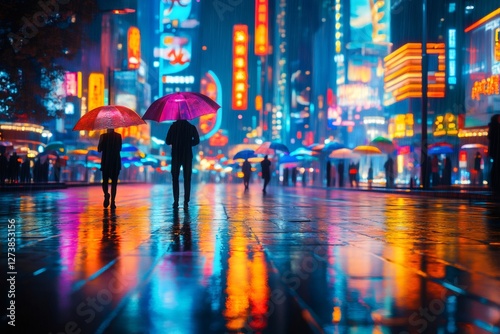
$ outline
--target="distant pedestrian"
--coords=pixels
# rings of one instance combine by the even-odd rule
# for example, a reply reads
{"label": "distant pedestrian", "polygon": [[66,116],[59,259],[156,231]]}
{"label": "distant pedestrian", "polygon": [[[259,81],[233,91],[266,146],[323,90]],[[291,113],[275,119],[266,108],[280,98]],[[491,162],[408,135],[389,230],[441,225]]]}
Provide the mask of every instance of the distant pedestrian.
{"label": "distant pedestrian", "polygon": [[292,169],[291,175],[291,179],[293,186],[296,186],[297,176],[297,169],[298,168],[294,167]]}
{"label": "distant pedestrian", "polygon": [[31,175],[30,160],[26,157],[23,161],[21,165],[21,169],[20,178],[21,183],[31,183]]}
{"label": "distant pedestrian", "polygon": [[452,167],[451,158],[448,156],[446,156],[444,162],[442,181],[443,184],[446,185],[451,185],[452,183],[451,178],[452,180]]}
{"label": "distant pedestrian", "polygon": [[187,208],[189,204],[191,188],[192,164],[193,155],[192,151],[192,147],[198,145],[200,142],[199,134],[195,126],[190,123],[186,120],[177,120],[169,128],[166,138],[166,144],[172,146],[171,152],[172,160],[171,164],[172,184],[174,200],[173,207],[177,209],[179,201],[179,186],[180,168],[183,167],[184,191],[184,207]]}
{"label": "distant pedestrian", "polygon": [[435,154],[432,158],[431,163],[431,167],[432,183],[432,187],[437,186],[440,184],[439,165],[439,160],[437,156]]}
{"label": "distant pedestrian", "polygon": [[288,168],[284,168],[283,171],[283,186],[288,186],[289,178],[289,170]]}
{"label": "distant pedestrian", "polygon": [[4,184],[8,174],[8,160],[6,156],[6,153],[1,153],[0,156],[0,183],[3,184]]}
{"label": "distant pedestrian", "polygon": [[342,161],[340,161],[338,165],[338,171],[339,187],[343,187],[344,185],[344,162]]}
{"label": "distant pedestrian", "polygon": [[261,160],[261,167],[262,177],[264,181],[263,190],[264,195],[266,192],[266,188],[270,181],[271,175],[270,166],[271,168],[271,163],[269,160],[267,154],[262,162]]}
{"label": "distant pedestrian", "polygon": [[493,192],[500,195],[500,114],[496,114],[491,117],[488,129],[488,141],[489,139],[488,152],[489,156],[493,161],[491,168],[490,175],[490,186]]}
{"label": "distant pedestrian", "polygon": [[394,184],[394,177],[395,179],[394,172],[394,162],[391,156],[389,154],[387,160],[384,164],[385,173],[386,179],[386,188],[393,188]]}
{"label": "distant pedestrian", "polygon": [[20,167],[19,157],[16,152],[13,152],[9,159],[8,166],[9,179],[10,183],[18,183],[19,181]]}
{"label": "distant pedestrian", "polygon": [[[118,178],[121,168],[121,157],[120,153],[122,146],[122,136],[118,133],[114,132],[114,129],[107,129],[107,132],[100,136],[98,147],[98,152],[102,152],[101,162],[102,180],[102,187],[104,195],[104,200],[103,205],[106,209],[110,204],[112,209],[116,208],[115,200],[116,198]],[[109,179],[111,179],[111,196],[108,192]]]}
{"label": "distant pedestrian", "polygon": [[475,183],[481,184],[483,183],[482,170],[481,171],[482,156],[480,152],[478,151],[476,154],[474,161],[474,169],[475,179]]}
{"label": "distant pedestrian", "polygon": [[246,158],[242,165],[242,167],[243,177],[245,190],[248,190],[252,171],[250,162],[248,160]]}
{"label": "distant pedestrian", "polygon": [[372,189],[373,179],[373,169],[371,163],[370,166],[368,170],[367,180],[368,182],[368,188],[371,189]]}
{"label": "distant pedestrian", "polygon": [[330,187],[331,185],[331,166],[332,166],[330,161],[327,161],[326,166],[326,183],[327,187]]}

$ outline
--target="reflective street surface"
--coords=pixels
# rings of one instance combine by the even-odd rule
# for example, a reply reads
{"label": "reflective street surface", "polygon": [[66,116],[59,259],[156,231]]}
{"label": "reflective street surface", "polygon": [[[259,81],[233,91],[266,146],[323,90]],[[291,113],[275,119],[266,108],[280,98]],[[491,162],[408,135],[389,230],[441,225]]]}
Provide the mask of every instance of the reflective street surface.
{"label": "reflective street surface", "polygon": [[[271,186],[264,196],[260,185],[254,183],[246,193],[242,184],[193,184],[191,206],[174,210],[170,185],[118,185],[117,210],[102,209],[102,189],[96,186],[20,194],[2,194],[0,202],[3,280],[2,287],[2,325],[12,333],[355,333],[500,333],[500,207],[492,203],[453,199],[429,198],[380,193]],[[10,231],[16,236],[8,241]]]}

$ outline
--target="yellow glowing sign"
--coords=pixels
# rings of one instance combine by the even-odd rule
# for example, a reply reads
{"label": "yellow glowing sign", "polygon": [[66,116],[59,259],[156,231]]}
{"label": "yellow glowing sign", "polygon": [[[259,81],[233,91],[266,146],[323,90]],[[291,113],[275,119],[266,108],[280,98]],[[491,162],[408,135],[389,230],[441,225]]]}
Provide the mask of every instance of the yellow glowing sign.
{"label": "yellow glowing sign", "polygon": [[138,69],[140,65],[141,54],[140,49],[140,30],[136,27],[129,27],[127,36],[128,46],[127,50],[128,56],[128,69]]}
{"label": "yellow glowing sign", "polygon": [[482,95],[488,96],[489,95],[500,95],[500,85],[499,87],[500,75],[493,75],[489,77],[479,81],[475,81],[472,87],[471,92],[471,99],[480,101]]}
{"label": "yellow glowing sign", "polygon": [[91,110],[104,105],[104,90],[105,86],[104,83],[105,79],[104,78],[104,74],[100,73],[92,73],[89,75],[88,86],[88,110],[91,111]]}
{"label": "yellow glowing sign", "polygon": [[254,50],[255,54],[260,56],[264,56],[268,54],[268,0],[255,0],[255,39]]}
{"label": "yellow glowing sign", "polygon": [[248,106],[248,86],[247,82],[248,72],[248,66],[247,62],[248,54],[248,25],[235,25],[233,32],[233,77],[232,100],[232,109],[237,110],[246,110]]}

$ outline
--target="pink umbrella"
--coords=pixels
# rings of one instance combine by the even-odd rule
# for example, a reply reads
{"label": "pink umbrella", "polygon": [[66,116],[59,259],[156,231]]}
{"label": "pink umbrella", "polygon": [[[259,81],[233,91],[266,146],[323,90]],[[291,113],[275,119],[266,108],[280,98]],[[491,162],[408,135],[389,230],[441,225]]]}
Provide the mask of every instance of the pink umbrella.
{"label": "pink umbrella", "polygon": [[207,96],[199,93],[191,92],[179,92],[175,93],[169,94],[154,101],[149,107],[143,117],[144,120],[153,120],[159,122],[173,120],[190,120],[204,115],[216,113],[220,106]]}
{"label": "pink umbrella", "polygon": [[83,130],[101,130],[113,128],[129,127],[129,126],[145,124],[145,123],[135,111],[124,106],[116,105],[107,105],[98,107],[90,111],[80,118],[73,129],[74,131]]}

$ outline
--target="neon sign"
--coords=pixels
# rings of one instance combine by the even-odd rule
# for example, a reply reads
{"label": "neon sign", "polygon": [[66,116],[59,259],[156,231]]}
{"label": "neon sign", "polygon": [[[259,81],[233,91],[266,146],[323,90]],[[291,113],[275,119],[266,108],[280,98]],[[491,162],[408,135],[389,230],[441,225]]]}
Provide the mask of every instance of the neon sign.
{"label": "neon sign", "polygon": [[246,110],[248,105],[248,87],[247,83],[248,73],[248,25],[235,25],[233,31],[233,71],[232,104],[232,109],[237,110]]}
{"label": "neon sign", "polygon": [[491,95],[500,95],[500,90],[499,86],[500,76],[498,75],[493,75],[489,77],[475,82],[474,81],[471,91],[471,99],[480,101],[482,95],[486,96]]}

